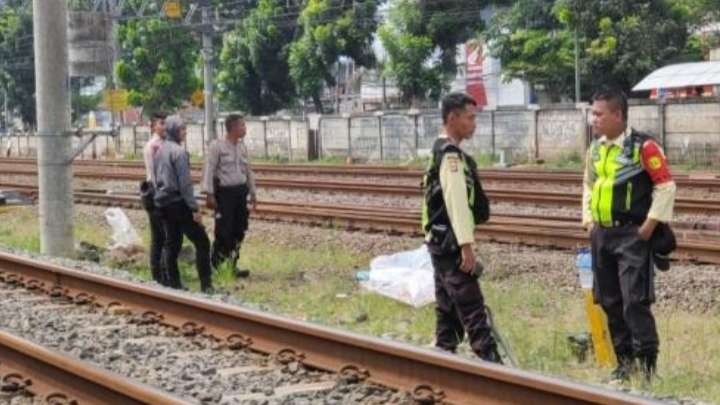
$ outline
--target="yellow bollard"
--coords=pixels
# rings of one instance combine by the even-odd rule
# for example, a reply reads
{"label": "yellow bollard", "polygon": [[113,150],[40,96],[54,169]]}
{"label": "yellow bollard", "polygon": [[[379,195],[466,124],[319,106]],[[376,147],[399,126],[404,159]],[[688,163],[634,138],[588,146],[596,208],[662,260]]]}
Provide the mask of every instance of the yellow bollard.
{"label": "yellow bollard", "polygon": [[615,367],[616,363],[615,355],[607,323],[607,319],[606,315],[601,307],[594,303],[592,289],[584,289],[583,290],[585,302],[586,313],[590,328],[595,356],[597,363],[603,367]]}
{"label": "yellow bollard", "polygon": [[579,273],[579,277],[584,297],[586,314],[591,334],[596,361],[601,367],[614,367],[616,364],[616,359],[607,323],[607,318],[602,308],[594,302],[592,287],[593,287],[592,258],[588,248],[579,249],[576,262]]}

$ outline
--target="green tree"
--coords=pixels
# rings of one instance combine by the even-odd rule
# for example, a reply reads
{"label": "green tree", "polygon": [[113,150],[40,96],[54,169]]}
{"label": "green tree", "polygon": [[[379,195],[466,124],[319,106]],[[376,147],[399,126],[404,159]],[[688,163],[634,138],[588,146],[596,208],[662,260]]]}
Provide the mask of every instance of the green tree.
{"label": "green tree", "polygon": [[352,58],[357,66],[370,67],[375,63],[374,53],[372,49],[372,39],[377,27],[375,16],[378,2],[367,0],[308,0],[298,20],[301,31],[300,37],[292,44],[289,57],[290,75],[297,87],[298,94],[304,98],[311,98],[317,112],[322,111],[321,93],[325,85],[333,86],[337,83],[332,70],[341,56]]}
{"label": "green tree", "polygon": [[555,101],[562,95],[570,98],[574,91],[574,37],[576,29],[579,38],[583,97],[587,98],[599,85],[613,85],[629,92],[633,85],[655,69],[669,63],[696,58],[697,52],[687,52],[689,13],[669,0],[616,0],[601,2],[589,0],[545,0],[539,1],[523,0],[498,14],[487,36],[492,45],[491,52],[503,61],[503,72],[507,78],[520,78],[528,81],[537,89],[547,90]]}
{"label": "green tree", "polygon": [[114,68],[122,86],[129,90],[129,102],[133,105],[142,107],[146,110],[170,110],[175,109],[187,101],[194,90],[200,88],[200,80],[195,69],[199,56],[199,43],[186,27],[181,27],[176,22],[163,18],[150,18],[148,19],[131,19],[121,24],[118,30],[118,40],[121,47],[122,56]]}
{"label": "green tree", "polygon": [[22,121],[29,126],[34,126],[36,117],[34,57],[33,40],[32,9],[25,2],[18,0],[8,0],[0,10],[0,91],[7,91],[9,109],[18,112]]}
{"label": "green tree", "polygon": [[538,90],[546,91],[553,101],[560,101],[561,96],[573,94],[574,88],[574,54],[573,33],[557,19],[553,11],[555,0],[519,0],[509,8],[497,14],[485,35],[489,42],[491,53],[502,61],[503,72],[507,78],[517,78],[529,82]]}
{"label": "green tree", "polygon": [[394,80],[405,101],[415,104],[425,98],[437,99],[457,72],[456,58],[458,45],[465,42],[484,26],[479,12],[486,1],[449,0],[445,1],[419,0],[393,0],[390,4],[388,20],[379,28],[379,36],[388,56],[386,70],[386,75]]}
{"label": "green tree", "polygon": [[292,105],[296,97],[294,84],[289,78],[288,56],[294,33],[294,27],[288,24],[284,24],[275,17],[283,12],[284,0],[260,0],[257,8],[250,11],[248,16],[242,20],[233,31],[225,35],[221,54],[218,76],[218,87],[221,99],[227,108],[249,111],[253,115],[262,115],[274,113],[278,110]]}

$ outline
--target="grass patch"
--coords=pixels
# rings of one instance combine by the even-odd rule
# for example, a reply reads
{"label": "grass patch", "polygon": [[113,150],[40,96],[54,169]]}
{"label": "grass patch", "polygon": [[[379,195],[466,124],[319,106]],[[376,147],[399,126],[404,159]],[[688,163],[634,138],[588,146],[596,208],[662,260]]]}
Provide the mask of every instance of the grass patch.
{"label": "grass patch", "polygon": [[[269,245],[265,235],[251,234],[241,250],[240,267],[251,269],[251,276],[246,279],[235,279],[231,266],[225,264],[213,274],[215,286],[266,310],[294,318],[329,325],[356,332],[411,342],[420,345],[429,345],[434,341],[435,318],[433,305],[415,309],[385,297],[365,292],[354,279],[357,270],[367,268],[371,253],[352,253],[339,241],[316,246],[304,246],[302,242],[282,247]],[[542,282],[510,277],[482,282],[483,291],[501,332],[510,343],[521,368],[592,383],[601,383],[611,371],[595,365],[590,354],[585,362],[578,362],[567,342],[567,335],[587,331],[582,293],[556,290]],[[631,386],[661,396],[669,396],[716,402],[720,402],[720,347],[716,341],[720,333],[720,317],[718,313],[701,315],[664,309],[655,311],[660,338],[659,377],[648,387],[640,380],[632,382]],[[0,212],[0,243],[38,252],[36,208],[24,207]],[[106,247],[108,232],[97,232],[97,226],[79,218],[76,222],[76,238]],[[183,284],[196,291],[199,287],[195,267],[189,258],[192,254],[186,250],[179,263]],[[146,279],[150,278],[146,262],[133,265],[126,265],[126,269]],[[462,352],[469,353],[468,345],[463,343]],[[148,234],[144,231],[143,236],[147,242]]]}

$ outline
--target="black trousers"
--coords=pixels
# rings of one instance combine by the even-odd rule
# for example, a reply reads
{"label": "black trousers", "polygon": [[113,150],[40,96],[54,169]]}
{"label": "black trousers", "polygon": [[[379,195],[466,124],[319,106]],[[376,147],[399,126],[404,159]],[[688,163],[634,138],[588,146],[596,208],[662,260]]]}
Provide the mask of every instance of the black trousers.
{"label": "black trousers", "polygon": [[247,205],[248,189],[246,185],[229,187],[216,187],[215,196],[217,205],[215,213],[215,239],[213,243],[212,254],[212,265],[216,268],[226,260],[230,260],[233,267],[236,266],[239,255],[240,246],[245,237],[245,233],[248,227],[248,209]]}
{"label": "black trousers", "polygon": [[211,274],[209,254],[210,243],[205,229],[199,224],[193,220],[193,213],[185,203],[180,201],[159,209],[165,233],[165,243],[162,256],[162,262],[167,274],[168,286],[175,288],[182,288],[177,261],[182,245],[184,234],[194,244],[196,255],[196,266],[202,290],[208,290],[211,286]]}
{"label": "black trousers", "polygon": [[163,285],[167,285],[167,276],[162,266],[162,252],[165,241],[165,234],[160,213],[160,211],[151,206],[150,209],[146,209],[148,216],[150,228],[150,250],[149,259],[151,272],[153,280]]}
{"label": "black trousers", "polygon": [[464,338],[466,331],[469,338],[471,348],[481,359],[490,360],[496,352],[496,343],[492,335],[485,309],[484,298],[477,278],[460,270],[460,255],[441,256],[431,255],[434,273],[436,304],[436,346],[444,350],[454,352],[459,344]]}
{"label": "black trousers", "polygon": [[654,288],[654,272],[649,242],[643,240],[638,236],[638,225],[630,224],[611,228],[604,228],[596,225],[591,236],[593,269],[595,281],[593,285],[595,301],[601,305],[608,317],[608,325],[617,357],[650,356],[657,354],[659,344],[655,320],[651,310],[651,304],[655,301]]}

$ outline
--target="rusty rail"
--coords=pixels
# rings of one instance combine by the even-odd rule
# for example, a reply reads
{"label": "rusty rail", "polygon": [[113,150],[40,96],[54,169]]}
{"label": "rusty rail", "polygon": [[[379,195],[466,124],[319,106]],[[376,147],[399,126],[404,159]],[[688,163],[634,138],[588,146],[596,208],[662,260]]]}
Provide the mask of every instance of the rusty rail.
{"label": "rusty rail", "polygon": [[71,357],[52,351],[8,333],[0,330],[0,381],[4,391],[22,392],[47,404],[180,404],[188,403],[180,399],[145,385],[133,382],[117,374],[104,370]]}
{"label": "rusty rail", "polygon": [[[309,180],[257,178],[257,186],[272,188],[306,190],[318,190],[332,192],[346,192],[365,194],[377,194],[408,197],[420,197],[422,193],[419,185],[362,183],[347,181]],[[496,202],[505,202],[549,206],[578,207],[581,203],[582,197],[580,193],[564,192],[553,192],[528,189],[488,188],[484,189],[490,199]],[[677,197],[675,204],[675,212],[703,214],[720,214],[720,202],[713,200],[682,197]],[[144,172],[103,172],[83,170],[77,170],[73,172],[73,177],[109,180],[117,180],[140,181],[146,178]],[[10,169],[3,171],[7,174],[37,175],[35,169]],[[192,176],[194,181],[200,181],[201,175],[197,170]]]}
{"label": "rusty rail", "polygon": [[[362,176],[380,176],[388,178],[405,179],[415,179],[419,181],[423,173],[421,169],[409,167],[373,165],[323,165],[301,164],[253,164],[254,170],[258,173],[274,174],[333,175]],[[479,173],[484,180],[515,182],[531,182],[538,181],[562,184],[582,184],[582,173],[567,170],[493,169],[480,169]],[[98,168],[118,169],[124,171],[131,170],[144,171],[143,163],[138,161],[116,160],[75,160],[74,165],[80,170],[91,167],[94,172]],[[714,176],[694,177],[694,174],[682,173],[674,173],[674,177],[679,187],[684,188],[720,188],[720,177]],[[36,165],[35,159],[17,158],[0,158],[0,164],[23,165]],[[202,168],[201,164],[196,163],[191,166],[198,173]]]}
{"label": "rusty rail", "polygon": [[4,253],[0,253],[0,278],[22,286],[31,285],[38,290],[77,298],[79,296],[97,306],[110,307],[120,305],[157,322],[194,333],[200,333],[241,348],[299,360],[311,367],[347,375],[411,393],[413,397],[428,404],[442,402],[461,404],[505,404],[509,403],[558,404],[608,403],[619,404],[652,404],[652,400],[596,387],[477,361],[472,361],[411,346],[292,320],[247,309],[127,282]]}

